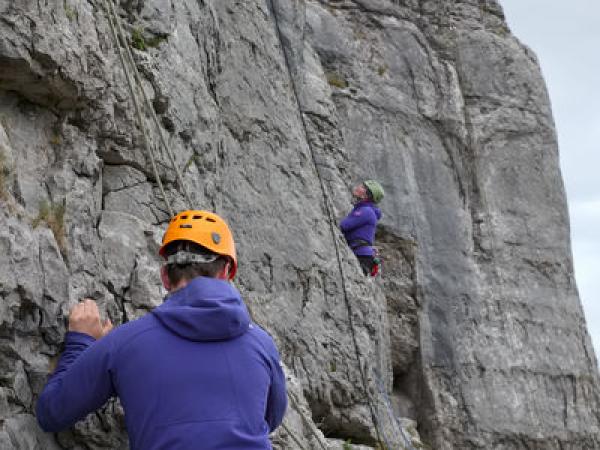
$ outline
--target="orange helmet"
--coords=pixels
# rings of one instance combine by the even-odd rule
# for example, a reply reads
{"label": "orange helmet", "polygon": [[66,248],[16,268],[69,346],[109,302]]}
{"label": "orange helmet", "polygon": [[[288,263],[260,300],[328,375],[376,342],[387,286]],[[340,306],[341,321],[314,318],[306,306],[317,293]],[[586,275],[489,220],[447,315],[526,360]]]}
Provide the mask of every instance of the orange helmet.
{"label": "orange helmet", "polygon": [[230,257],[233,265],[229,273],[229,279],[233,279],[237,270],[237,260],[234,240],[231,232],[225,221],[219,215],[203,210],[188,210],[179,213],[172,218],[166,231],[163,237],[162,245],[159,250],[159,254],[164,258],[165,256],[164,252],[167,245],[174,241],[190,241],[203,247],[217,254]]}

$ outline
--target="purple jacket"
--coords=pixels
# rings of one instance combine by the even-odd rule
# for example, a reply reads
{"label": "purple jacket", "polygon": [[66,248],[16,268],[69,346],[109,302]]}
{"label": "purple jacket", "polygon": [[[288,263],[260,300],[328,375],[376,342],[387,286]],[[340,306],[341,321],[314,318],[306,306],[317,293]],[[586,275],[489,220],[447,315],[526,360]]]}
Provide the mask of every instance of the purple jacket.
{"label": "purple jacket", "polygon": [[163,304],[141,318],[118,327],[98,341],[86,334],[69,332],[66,337],[66,347],[58,366],[39,398],[37,406],[37,418],[43,430],[56,432],[67,428],[104,404],[111,396],[119,395],[123,406],[132,450],[187,449],[267,450],[272,448],[268,436],[282,421],[287,403],[285,380],[276,347],[270,336],[257,325],[252,323],[238,291],[229,282],[199,276],[183,288],[171,294]]}
{"label": "purple jacket", "polygon": [[[377,223],[382,214],[379,208],[371,201],[363,201],[356,204],[351,212],[340,222],[340,227],[350,247],[357,256],[373,256],[374,252],[372,245],[373,245]],[[356,241],[366,241],[371,245],[365,245]]]}

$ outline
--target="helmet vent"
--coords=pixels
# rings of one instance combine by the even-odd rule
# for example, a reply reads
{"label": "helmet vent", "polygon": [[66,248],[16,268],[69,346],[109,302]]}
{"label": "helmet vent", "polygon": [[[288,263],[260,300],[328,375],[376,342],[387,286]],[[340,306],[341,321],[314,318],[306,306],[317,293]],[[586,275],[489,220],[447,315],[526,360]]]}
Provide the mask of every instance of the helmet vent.
{"label": "helmet vent", "polygon": [[200,215],[194,215],[192,218],[192,219],[197,220],[201,219],[203,217]]}
{"label": "helmet vent", "polygon": [[181,223],[180,228],[192,228],[192,225],[190,224],[182,224]]}
{"label": "helmet vent", "polygon": [[209,222],[214,222],[212,223],[216,222],[216,220],[212,218],[208,217],[205,219],[205,220]]}
{"label": "helmet vent", "polygon": [[182,216],[179,218],[182,220],[184,220],[188,219],[188,216],[186,215]]}

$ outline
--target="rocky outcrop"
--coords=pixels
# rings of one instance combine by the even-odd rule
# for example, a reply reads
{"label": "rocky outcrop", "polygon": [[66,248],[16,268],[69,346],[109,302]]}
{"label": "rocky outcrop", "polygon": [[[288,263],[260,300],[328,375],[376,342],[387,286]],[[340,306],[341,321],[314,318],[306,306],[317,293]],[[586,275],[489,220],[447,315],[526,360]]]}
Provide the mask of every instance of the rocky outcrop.
{"label": "rocky outcrop", "polygon": [[[512,37],[496,1],[274,0],[243,2],[140,0],[120,3],[118,11],[132,45],[136,64],[196,207],[214,210],[228,219],[236,233],[241,263],[237,283],[257,321],[274,335],[289,372],[291,408],[284,425],[273,438],[276,448],[340,448],[344,442],[374,447],[377,440],[391,448],[405,448],[407,438],[419,442],[408,418],[415,419],[424,442],[435,449],[578,449],[599,447],[598,372],[573,277],[565,198],[559,171],[556,138],[546,90],[534,54]],[[102,2],[0,2],[0,248],[4,257],[0,259],[0,443],[2,448],[127,448],[120,405],[113,401],[66,433],[47,435],[36,428],[33,404],[59,351],[69,306],[83,295],[95,298],[113,322],[120,323],[139,317],[162,301],[157,250],[168,215],[136,119]],[[385,187],[384,218],[378,236],[384,261],[383,278],[365,280],[334,224],[348,209],[348,184],[363,177],[378,177]],[[158,172],[176,209],[188,207],[167,155],[160,149],[158,129],[150,126],[150,140],[158,153]]]}

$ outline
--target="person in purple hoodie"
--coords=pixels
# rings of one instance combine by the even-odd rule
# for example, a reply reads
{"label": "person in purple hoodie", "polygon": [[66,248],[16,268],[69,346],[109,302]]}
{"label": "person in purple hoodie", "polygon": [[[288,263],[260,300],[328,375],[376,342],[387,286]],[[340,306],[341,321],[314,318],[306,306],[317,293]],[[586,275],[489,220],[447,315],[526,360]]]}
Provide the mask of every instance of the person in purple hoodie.
{"label": "person in purple hoodie", "polygon": [[354,200],[354,206],[352,210],[340,223],[340,228],[344,235],[349,246],[357,257],[361,267],[365,275],[375,275],[374,268],[378,268],[378,264],[376,260],[376,253],[373,246],[377,224],[382,215],[381,211],[376,205],[383,199],[384,191],[381,185],[376,180],[367,180],[353,188],[352,193]]}
{"label": "person in purple hoodie", "polygon": [[272,338],[251,320],[238,291],[229,281],[234,277],[237,265],[234,241],[227,224],[217,215],[206,211],[185,211],[172,218],[159,253],[166,261],[160,272],[162,281],[169,293],[163,304],[141,318],[112,329],[110,322],[102,323],[96,303],[89,298],[75,306],[70,314],[64,352],[55,371],[50,377],[37,402],[37,419],[42,429],[50,433],[64,430],[100,407],[111,397],[118,396],[122,404],[131,448],[141,450],[177,449],[181,450],[214,449],[241,450],[267,450],[272,448],[268,435],[281,424],[287,405],[286,386],[278,352]]}

